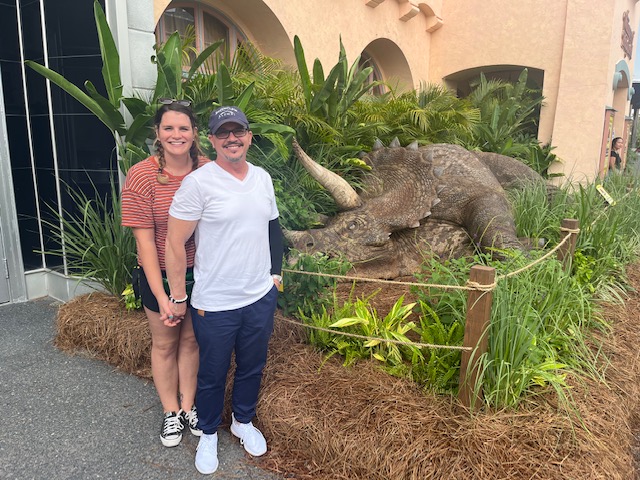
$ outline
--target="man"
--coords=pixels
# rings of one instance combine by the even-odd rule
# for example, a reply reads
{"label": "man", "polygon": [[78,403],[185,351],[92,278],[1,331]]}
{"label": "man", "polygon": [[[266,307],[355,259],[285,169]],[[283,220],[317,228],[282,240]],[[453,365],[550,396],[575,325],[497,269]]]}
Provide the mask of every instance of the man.
{"label": "man", "polygon": [[245,114],[236,107],[220,107],[211,114],[209,122],[209,138],[217,154],[217,158],[188,175],[175,195],[170,211],[166,250],[166,265],[174,317],[181,318],[186,312],[185,272],[186,268],[185,243],[195,231],[196,253],[194,264],[195,283],[191,299],[192,320],[200,355],[196,400],[199,418],[199,427],[203,432],[196,453],[195,464],[199,473],[208,474],[215,472],[218,466],[217,449],[217,431],[222,419],[226,379],[232,353],[235,349],[236,367],[232,398],[232,434],[239,438],[246,451],[253,456],[263,455],[268,450],[263,435],[250,421],[254,418],[263,369],[266,363],[268,341],[272,332],[282,263],[282,238],[272,180],[266,171],[247,162],[246,155],[253,138]]}

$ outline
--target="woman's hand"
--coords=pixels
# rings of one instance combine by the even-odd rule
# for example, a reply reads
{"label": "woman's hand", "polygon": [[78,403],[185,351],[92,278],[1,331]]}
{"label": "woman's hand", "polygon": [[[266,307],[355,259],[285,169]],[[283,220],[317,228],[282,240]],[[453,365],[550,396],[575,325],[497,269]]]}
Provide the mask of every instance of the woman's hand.
{"label": "woman's hand", "polygon": [[183,304],[175,304],[171,302],[168,296],[164,295],[158,302],[160,310],[160,318],[167,327],[175,327],[183,320],[186,313],[186,302]]}

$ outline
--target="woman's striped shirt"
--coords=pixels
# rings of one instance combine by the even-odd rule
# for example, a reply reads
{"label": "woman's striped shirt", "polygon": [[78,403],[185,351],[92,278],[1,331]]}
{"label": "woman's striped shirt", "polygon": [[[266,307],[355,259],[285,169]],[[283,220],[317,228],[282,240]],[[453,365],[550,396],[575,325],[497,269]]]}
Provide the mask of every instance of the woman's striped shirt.
{"label": "woman's striped shirt", "polygon": [[[122,193],[122,226],[134,228],[153,228],[160,269],[165,271],[165,243],[167,232],[169,209],[175,193],[180,186],[184,176],[174,176],[164,171],[169,180],[167,184],[160,184],[157,179],[159,168],[156,158],[152,156],[132,166],[128,171]],[[195,251],[194,237],[192,236],[185,245],[187,253],[187,267],[193,266]],[[200,159],[199,166],[210,161],[204,157]]]}

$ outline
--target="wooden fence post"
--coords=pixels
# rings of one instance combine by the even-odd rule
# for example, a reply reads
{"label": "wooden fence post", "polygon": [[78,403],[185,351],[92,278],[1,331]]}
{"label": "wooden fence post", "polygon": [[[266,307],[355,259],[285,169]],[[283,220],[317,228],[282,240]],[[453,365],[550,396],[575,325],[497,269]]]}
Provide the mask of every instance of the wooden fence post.
{"label": "wooden fence post", "polygon": [[[557,254],[558,258],[563,265],[565,269],[570,268],[572,263],[575,251],[577,238],[577,233],[565,232],[563,239],[569,235],[571,238],[559,248]],[[576,219],[563,219],[561,223],[561,227],[573,230],[579,229],[579,221]]]}
{"label": "wooden fence post", "polygon": [[[466,321],[463,346],[472,348],[474,350],[463,350],[462,355],[459,382],[459,399],[463,405],[470,407],[478,400],[482,401],[482,387],[476,388],[479,374],[477,361],[482,354],[486,352],[488,341],[488,334],[487,330],[489,326],[493,292],[491,291],[473,290],[468,293]],[[495,268],[483,266],[472,266],[469,281],[488,286],[493,285],[495,281]]]}

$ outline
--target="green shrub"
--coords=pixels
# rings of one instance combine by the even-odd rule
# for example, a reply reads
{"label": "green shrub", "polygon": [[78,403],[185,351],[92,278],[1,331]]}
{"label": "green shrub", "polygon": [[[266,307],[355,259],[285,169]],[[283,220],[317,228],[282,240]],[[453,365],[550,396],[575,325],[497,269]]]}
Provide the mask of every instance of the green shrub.
{"label": "green shrub", "polygon": [[[285,315],[310,316],[314,311],[318,311],[332,303],[331,294],[336,284],[336,279],[320,275],[310,275],[288,271],[283,274],[284,291],[280,293],[278,303]],[[288,257],[294,260],[284,267],[288,270],[307,272],[313,272],[337,275],[344,275],[352,266],[341,258],[333,258],[321,253],[310,255],[291,251]]]}
{"label": "green shrub", "polygon": [[[412,360],[412,377],[418,384],[423,386],[427,389],[439,393],[457,393],[461,358],[461,350],[431,348],[422,350],[423,354],[421,361]],[[420,324],[417,330],[420,334],[420,342],[437,345],[458,346],[462,345],[464,337],[464,323],[457,318],[447,324],[443,323],[436,311],[427,303],[419,301],[421,313],[420,318]]]}
{"label": "green shrub", "polygon": [[65,257],[70,274],[77,276],[84,280],[94,281],[114,296],[119,297],[131,280],[131,272],[136,263],[136,243],[130,228],[121,226],[121,205],[118,188],[112,178],[109,194],[102,198],[94,184],[94,194],[90,197],[81,191],[67,186],[67,191],[75,205],[77,214],[64,209],[61,216],[56,209],[51,209],[57,221],[47,223],[59,247],[47,253]]}

